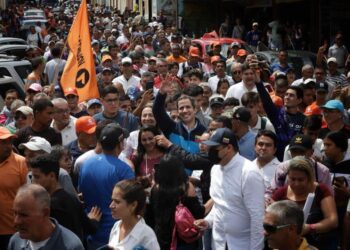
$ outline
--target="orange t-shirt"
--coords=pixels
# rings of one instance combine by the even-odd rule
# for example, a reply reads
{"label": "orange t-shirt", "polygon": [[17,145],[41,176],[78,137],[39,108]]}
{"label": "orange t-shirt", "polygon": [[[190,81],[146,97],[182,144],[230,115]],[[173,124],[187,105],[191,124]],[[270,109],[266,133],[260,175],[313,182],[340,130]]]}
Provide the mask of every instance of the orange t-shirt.
{"label": "orange t-shirt", "polygon": [[28,170],[24,157],[13,152],[12,152],[10,156],[4,161],[0,165],[0,229],[0,235],[14,234],[16,231],[14,227],[14,220],[13,203],[17,192],[20,187],[26,183],[26,181]]}
{"label": "orange t-shirt", "polygon": [[173,55],[171,55],[166,58],[166,59],[169,63],[174,62],[180,63],[179,64],[184,62],[188,60],[184,57],[182,56],[177,57],[179,58],[174,58]]}

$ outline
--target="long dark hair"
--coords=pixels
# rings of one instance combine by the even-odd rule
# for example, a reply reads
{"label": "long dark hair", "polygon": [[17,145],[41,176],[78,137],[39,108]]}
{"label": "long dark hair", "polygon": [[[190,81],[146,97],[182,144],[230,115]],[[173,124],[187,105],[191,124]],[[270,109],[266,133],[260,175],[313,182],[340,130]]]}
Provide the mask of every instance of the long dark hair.
{"label": "long dark hair", "polygon": [[155,222],[154,230],[161,246],[167,246],[171,241],[171,233],[173,229],[174,223],[175,210],[177,205],[186,192],[188,185],[188,177],[184,169],[183,161],[178,157],[167,154],[161,159],[159,166],[158,164],[155,170],[155,179],[156,185],[152,188],[151,195],[151,201]]}
{"label": "long dark hair", "polygon": [[[137,154],[135,160],[133,160],[133,163],[135,167],[135,172],[136,176],[139,176],[140,172],[140,165],[143,160],[144,154],[145,156],[146,151],[144,147],[141,142],[141,137],[144,132],[150,132],[154,134],[154,136],[159,135],[161,134],[158,128],[157,128],[153,126],[145,126],[140,129],[138,137],[138,141]],[[156,145],[156,146],[160,151],[164,151],[164,149]]]}

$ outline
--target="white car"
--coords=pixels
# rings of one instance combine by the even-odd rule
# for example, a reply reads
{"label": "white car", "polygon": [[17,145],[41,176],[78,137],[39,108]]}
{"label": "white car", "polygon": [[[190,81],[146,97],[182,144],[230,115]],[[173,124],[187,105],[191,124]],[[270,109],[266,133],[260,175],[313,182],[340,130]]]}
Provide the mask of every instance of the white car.
{"label": "white car", "polygon": [[39,9],[29,9],[24,12],[24,20],[35,19],[46,19],[46,17],[44,11]]}

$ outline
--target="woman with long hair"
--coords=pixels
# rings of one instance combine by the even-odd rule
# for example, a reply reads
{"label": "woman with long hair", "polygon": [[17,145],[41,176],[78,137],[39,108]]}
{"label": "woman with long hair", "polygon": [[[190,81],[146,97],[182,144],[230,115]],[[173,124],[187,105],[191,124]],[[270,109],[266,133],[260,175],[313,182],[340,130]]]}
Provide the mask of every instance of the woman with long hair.
{"label": "woman with long hair", "polygon": [[321,183],[315,182],[315,174],[313,170],[313,164],[303,156],[298,156],[293,158],[290,162],[287,174],[288,178],[288,185],[280,188],[275,191],[272,198],[274,201],[283,200],[291,200],[297,203],[302,208],[303,208],[310,193],[314,193],[315,194],[308,217],[306,219],[305,225],[302,233],[310,244],[321,250],[333,250],[337,249],[336,238],[335,228],[337,227],[337,213],[334,199],[331,192],[327,186]]}
{"label": "woman with long hair", "polygon": [[[175,216],[176,206],[181,202],[192,214],[195,219],[204,218],[205,208],[201,206],[196,196],[194,186],[189,181],[187,174],[186,174],[182,160],[178,157],[168,154],[161,159],[161,160],[155,171],[155,184],[151,190],[150,203],[147,212],[147,222],[154,230],[161,248],[162,249],[170,249],[175,222]],[[198,248],[198,242],[187,243],[177,236],[177,249],[189,249],[193,250]]]}

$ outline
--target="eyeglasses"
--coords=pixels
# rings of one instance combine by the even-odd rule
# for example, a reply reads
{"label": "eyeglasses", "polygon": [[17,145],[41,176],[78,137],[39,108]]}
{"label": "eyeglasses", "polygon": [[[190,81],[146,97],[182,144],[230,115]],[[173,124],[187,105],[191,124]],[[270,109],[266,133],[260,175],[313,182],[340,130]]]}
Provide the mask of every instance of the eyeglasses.
{"label": "eyeglasses", "polygon": [[14,118],[16,120],[23,119],[21,120],[26,120],[27,118],[28,117],[22,114],[17,114],[19,115],[16,114]]}
{"label": "eyeglasses", "polygon": [[232,73],[235,75],[240,74],[243,72],[241,71],[233,71]]}
{"label": "eyeglasses", "polygon": [[276,226],[278,225],[274,225],[266,224],[264,222],[263,226],[264,230],[268,233],[271,234],[275,233],[280,229],[285,228],[290,226],[291,224],[280,225]]}

